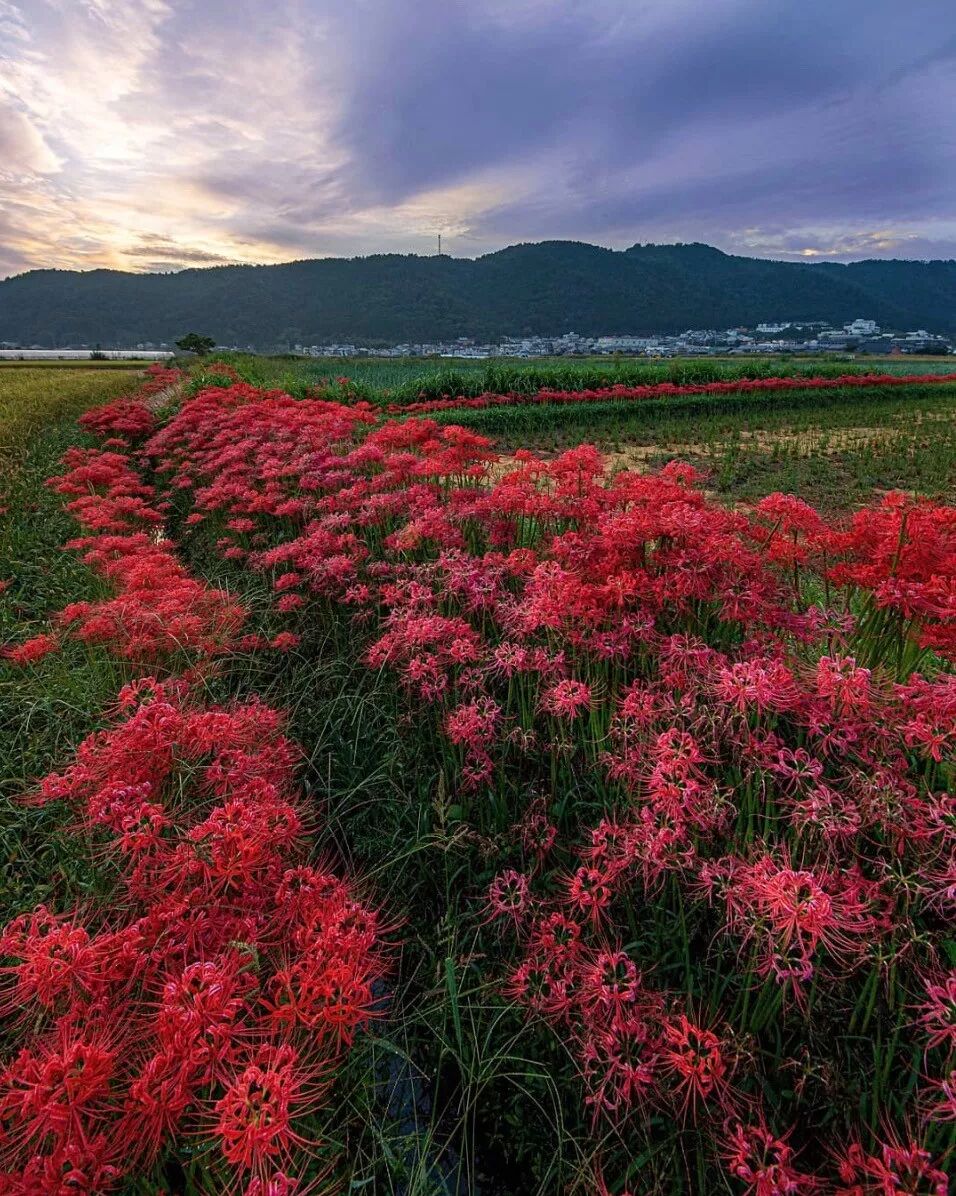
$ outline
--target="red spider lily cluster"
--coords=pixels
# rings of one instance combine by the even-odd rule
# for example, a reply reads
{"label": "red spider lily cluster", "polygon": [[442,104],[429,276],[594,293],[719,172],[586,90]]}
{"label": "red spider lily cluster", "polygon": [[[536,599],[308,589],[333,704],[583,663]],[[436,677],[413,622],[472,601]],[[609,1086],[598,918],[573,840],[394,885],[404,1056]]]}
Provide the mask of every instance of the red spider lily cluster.
{"label": "red spider lily cluster", "polygon": [[80,417],[79,425],[103,437],[113,437],[131,442],[139,441],[155,429],[157,420],[148,400],[169,391],[184,381],[186,376],[183,370],[163,366],[157,363],[146,368],[147,377],[134,397],[127,399],[119,399],[111,403],[91,410]]}
{"label": "red spider lily cluster", "polygon": [[59,649],[59,641],[55,635],[48,633],[40,633],[21,643],[4,648],[2,654],[4,658],[14,665],[27,665],[35,663]]}
{"label": "red spider lily cluster", "polygon": [[220,709],[201,706],[184,683],[146,679],[120,692],[124,721],[85,740],[69,767],[42,780],[36,801],[68,801],[78,817],[77,830],[114,864],[119,884],[104,908],[53,913],[42,907],[15,920],[1,934],[4,1011],[19,1023],[18,1052],[0,1071],[3,1192],[107,1192],[151,1164],[172,1141],[202,1136],[205,1167],[228,1185],[262,1192],[277,1174],[295,1174],[295,1155],[318,1146],[301,1133],[302,1120],[322,1102],[330,1068],[374,1010],[373,983],[381,973],[380,918],[333,871],[306,863],[307,816],[291,777],[298,752],[282,734],[278,713],[255,701]]}
{"label": "red spider lily cluster", "polygon": [[[194,578],[176,557],[175,546],[164,535],[164,503],[155,501],[155,488],[143,482],[128,454],[131,441],[140,440],[155,428],[155,417],[146,400],[182,380],[182,371],[152,366],[139,396],[116,401],[82,415],[79,422],[102,437],[110,447],[68,450],[63,460],[67,472],[47,482],[58,493],[71,498],[66,508],[88,534],[65,545],[82,553],[84,561],[101,575],[115,595],[97,602],[72,602],[57,617],[61,631],[87,643],[107,645],[116,656],[140,663],[171,665],[188,655],[210,657],[232,648],[247,616],[243,607],[226,593]],[[5,648],[3,655],[14,664],[32,664],[59,647],[58,635],[43,633],[23,643]]]}
{"label": "red spider lily cluster", "polygon": [[[88,534],[72,543],[116,594],[98,603],[75,603],[61,613],[59,622],[84,641],[106,644],[118,658],[162,663],[168,678],[143,677],[120,690],[110,728],[87,737],[68,766],[41,779],[28,804],[66,803],[74,813],[76,839],[91,845],[95,862],[116,879],[107,895],[57,912],[43,906],[17,917],[0,932],[0,1009],[17,1049],[0,1067],[0,1191],[25,1196],[119,1191],[176,1148],[218,1190],[277,1196],[303,1190],[296,1176],[325,1145],[315,1133],[339,1062],[383,1000],[376,987],[386,968],[380,915],[328,864],[309,860],[316,815],[296,791],[294,772],[301,752],[283,733],[281,715],[255,698],[225,706],[206,705],[191,680],[203,660],[235,646],[247,612],[225,593],[193,578],[163,533],[164,507],[121,449],[154,427],[143,399],[179,380],[178,371],[156,371],[139,398],[111,404],[84,419],[112,448],[68,451],[65,474],[50,481]],[[5,653],[13,662],[28,663],[57,648],[57,637],[45,633]]]}
{"label": "red spider lily cluster", "polygon": [[[666,382],[633,386],[622,384],[599,388],[570,391],[543,389],[534,393],[486,393],[472,397],[461,396],[419,401],[408,404],[391,404],[386,409],[389,414],[423,414],[456,409],[481,409],[500,406],[516,406],[534,404],[558,404],[629,400],[649,400],[680,396],[767,393],[782,391],[816,391],[854,387],[891,387],[922,386],[956,381],[956,373],[916,375],[878,374],[852,374],[829,377],[780,376],[683,384]],[[338,379],[339,383],[348,383],[349,379]]]}
{"label": "red spider lily cluster", "polygon": [[[611,471],[595,448],[583,444],[548,462],[522,451],[506,470],[486,438],[424,419],[377,423],[371,408],[260,391],[244,384],[204,389],[143,444],[139,470],[130,452],[74,453],[58,485],[92,535],[78,544],[136,610],[156,553],[166,561],[158,595],[189,583],[200,590],[154,615],[201,655],[239,646],[242,611],[189,575],[157,530],[167,523],[269,581],[284,632],[272,645],[307,647],[313,628],[343,622],[370,668],[391,673],[455,774],[457,808],[501,858],[496,877],[473,896],[476,924],[501,959],[495,985],[567,1048],[595,1134],[627,1150],[648,1125],[670,1124],[695,1135],[740,1190],[756,1193],[945,1193],[945,1136],[956,1119],[956,976],[945,948],[956,912],[956,674],[956,509],[894,494],[834,525],[796,497],[772,494],[747,513],[728,510],[705,495],[693,468],[674,463],[655,475]],[[207,951],[189,902],[175,935],[183,960],[238,951],[223,990],[249,1005],[257,1050],[204,1073],[206,1110],[187,1099],[181,1118],[216,1128],[225,1163],[263,1185],[301,1142],[289,1108],[318,1100],[322,1076],[311,1052],[342,1047],[370,1008],[377,922],[365,908],[347,921],[366,946],[356,970],[331,982],[357,1020],[336,1024],[327,982],[296,970],[303,943],[298,897],[283,889],[303,832],[301,810],[269,770],[284,739],[263,712],[269,766],[208,764],[184,728],[247,719],[246,709],[196,713],[187,694],[167,685],[149,693],[127,724],[80,750],[77,770],[158,711],[178,729],[173,759],[219,807],[191,806],[188,818],[127,764],[95,793],[71,771],[44,783],[43,794],[72,799],[92,833],[109,838],[123,858],[130,926],[195,883],[231,924]],[[251,1094],[270,1103],[270,1123],[289,1127],[273,1152],[241,1120]],[[79,626],[142,627],[107,604],[64,613]],[[595,1155],[598,1191],[622,1158],[613,1146]],[[29,1057],[34,1069],[62,1044],[58,1027]],[[77,915],[54,922],[60,933],[96,937]],[[110,1084],[89,1095],[89,1118],[100,1124]],[[85,1017],[100,1052],[114,1049],[105,1024]],[[126,978],[123,983],[152,1017],[152,997]],[[874,384],[856,377],[810,380],[814,386]],[[257,795],[233,809],[230,783]],[[765,379],[731,388],[770,389],[793,380]],[[162,656],[136,633],[134,656]],[[246,990],[248,942],[257,982]]]}
{"label": "red spider lily cluster", "polygon": [[[774,494],[745,516],[705,497],[691,468],[673,464],[655,476],[608,472],[600,454],[586,445],[546,462],[524,452],[503,475],[488,441],[463,429],[413,419],[365,429],[368,411],[234,387],[204,392],[145,446],[186,524],[214,538],[220,552],[272,577],[276,606],[299,635],[312,620],[343,616],[368,629],[367,664],[392,670],[411,698],[437,713],[435,729],[456,757],[467,814],[488,832],[526,802],[514,839],[518,860],[492,883],[486,907],[518,954],[505,988],[561,1034],[577,1064],[593,1115],[616,1123],[654,1109],[697,1122],[716,1142],[734,1142],[729,1170],[756,1191],[871,1190],[892,1165],[856,1146],[858,1180],[800,1172],[786,1125],[774,1136],[758,1093],[770,1073],[750,1039],[773,1025],[809,1020],[825,998],[867,1027],[876,1005],[902,1006],[898,1026],[919,1022],[922,994],[948,992],[941,942],[956,905],[956,837],[948,781],[956,739],[956,680],[945,664],[956,659],[956,509],[892,495],[835,527],[799,499]],[[700,993],[692,998],[655,979],[655,961],[634,951],[633,903],[680,904],[695,948],[713,952],[715,974],[737,971],[737,1021]],[[953,1118],[953,1043],[931,1033],[911,1116],[924,1127]],[[607,811],[589,831],[560,792],[585,770]],[[816,385],[873,383],[855,376]],[[898,1148],[922,1159],[919,1141]]]}
{"label": "red spider lily cluster", "polygon": [[[169,665],[190,655],[208,658],[231,649],[247,616],[242,606],[225,592],[195,579],[177,558],[174,545],[163,536],[164,513],[154,501],[154,488],[143,483],[125,455],[112,449],[69,449],[63,460],[68,472],[48,482],[58,493],[72,497],[66,508],[89,534],[71,541],[66,547],[82,552],[84,561],[101,575],[114,595],[95,602],[70,603],[57,617],[62,632],[88,643],[107,645],[115,656],[140,663]],[[59,646],[56,636],[44,633],[4,652],[16,664],[31,664]]]}

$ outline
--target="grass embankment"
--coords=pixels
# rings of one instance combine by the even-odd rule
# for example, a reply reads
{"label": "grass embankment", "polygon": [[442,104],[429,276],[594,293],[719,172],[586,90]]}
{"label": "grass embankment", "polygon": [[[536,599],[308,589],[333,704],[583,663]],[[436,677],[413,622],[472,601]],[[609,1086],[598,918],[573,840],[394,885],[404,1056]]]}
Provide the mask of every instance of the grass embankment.
{"label": "grass embankment", "polygon": [[[69,602],[103,597],[103,583],[72,553],[62,551],[62,544],[78,533],[76,524],[63,508],[63,499],[45,486],[45,479],[58,472],[61,455],[72,445],[94,443],[76,426],[76,417],[84,410],[130,389],[138,379],[136,371],[0,371],[0,507],[0,580],[10,583],[0,598],[0,646],[20,642],[49,630],[52,617]],[[59,651],[23,668],[0,661],[0,861],[0,919],[5,920],[65,889],[73,895],[88,894],[92,881],[86,855],[69,836],[59,833],[63,811],[28,809],[17,802],[35,780],[68,757],[70,749],[100,721],[101,711],[115,696],[123,674],[105,651],[70,641]]]}

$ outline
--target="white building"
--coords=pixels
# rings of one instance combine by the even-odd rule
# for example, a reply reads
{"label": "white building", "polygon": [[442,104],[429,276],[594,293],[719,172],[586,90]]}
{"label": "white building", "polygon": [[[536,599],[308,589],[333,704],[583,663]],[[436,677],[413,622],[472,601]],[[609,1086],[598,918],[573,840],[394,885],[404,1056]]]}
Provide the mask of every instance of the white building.
{"label": "white building", "polygon": [[644,351],[652,342],[650,338],[625,335],[618,336],[603,336],[598,338],[595,343],[595,350],[601,353],[623,352],[628,353],[639,353]]}
{"label": "white building", "polygon": [[852,336],[868,336],[875,335],[880,333],[880,327],[874,320],[858,318],[852,322],[844,325],[844,329],[846,333]]}

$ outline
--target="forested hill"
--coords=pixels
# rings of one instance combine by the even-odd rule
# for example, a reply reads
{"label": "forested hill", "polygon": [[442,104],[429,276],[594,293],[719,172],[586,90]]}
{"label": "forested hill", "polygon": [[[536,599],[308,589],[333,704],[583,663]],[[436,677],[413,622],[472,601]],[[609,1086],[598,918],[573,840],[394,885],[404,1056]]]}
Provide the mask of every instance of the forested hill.
{"label": "forested hill", "polygon": [[776,319],[845,321],[864,316],[889,326],[956,334],[956,261],[864,261],[846,265],[789,263],[730,256],[703,244],[637,246],[617,252],[576,241],[517,245],[476,259],[385,255],[348,259],[316,259],[271,266],[230,266],[187,270],[168,274],[133,274],[107,270],[82,271],[38,270],[0,281],[0,341],[57,347],[72,344],[124,345],[172,340],[191,328],[214,337],[220,343],[268,347],[291,343],[355,342],[364,344],[529,334],[598,334],[672,332],[690,328],[745,326]]}

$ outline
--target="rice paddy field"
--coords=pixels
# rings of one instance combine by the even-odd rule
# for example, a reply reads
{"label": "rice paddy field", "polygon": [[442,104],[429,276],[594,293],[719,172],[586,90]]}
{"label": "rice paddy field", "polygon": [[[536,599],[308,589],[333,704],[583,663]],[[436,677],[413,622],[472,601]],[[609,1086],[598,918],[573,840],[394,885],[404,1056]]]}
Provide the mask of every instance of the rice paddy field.
{"label": "rice paddy field", "polygon": [[78,415],[88,406],[131,389],[139,375],[137,370],[111,363],[93,363],[76,367],[62,368],[61,363],[44,364],[39,366],[4,362],[0,367],[0,454],[6,456],[15,451],[19,452],[28,447],[31,436],[56,420]]}
{"label": "rice paddy field", "polygon": [[641,358],[546,358],[533,360],[507,359],[364,359],[271,357],[225,354],[218,358],[235,368],[243,378],[259,386],[276,386],[299,396],[320,384],[333,391],[337,379],[348,378],[347,393],[379,404],[412,402],[421,399],[513,392],[532,394],[543,388],[578,390],[593,386],[632,385],[670,381],[677,383],[714,381],[723,378],[771,376],[777,374],[834,374],[865,368],[838,358],[811,361],[783,360],[776,358],[675,359],[666,361]]}
{"label": "rice paddy field", "polygon": [[439,413],[440,422],[459,422],[511,449],[530,446],[549,456],[585,439],[597,446],[615,468],[654,468],[676,459],[690,462],[705,473],[709,487],[729,500],[751,502],[774,490],[797,494],[829,511],[844,510],[865,501],[875,491],[897,490],[943,499],[956,493],[956,388],[931,385],[894,393],[878,387],[828,394],[775,393],[770,397],[664,400],[636,409],[625,401],[565,406],[556,419],[546,406]]}
{"label": "rice paddy field", "polygon": [[956,1153],[956,509],[956,381],[920,361],[905,372],[841,361],[783,373],[781,362],[555,362],[442,367],[233,358],[139,372],[0,369],[0,853],[0,1193],[510,1196],[818,1196],[948,1196]]}
{"label": "rice paddy field", "polygon": [[817,358],[762,357],[684,358],[665,360],[620,357],[519,359],[414,359],[266,357],[224,353],[216,357],[236,368],[243,378],[259,386],[276,386],[297,395],[319,384],[347,376],[353,390],[373,402],[408,402],[421,398],[517,391],[531,394],[542,387],[573,389],[624,383],[712,381],[721,378],[827,374],[876,371],[895,373],[951,373],[954,361],[939,357],[894,357],[855,359],[839,355]]}

